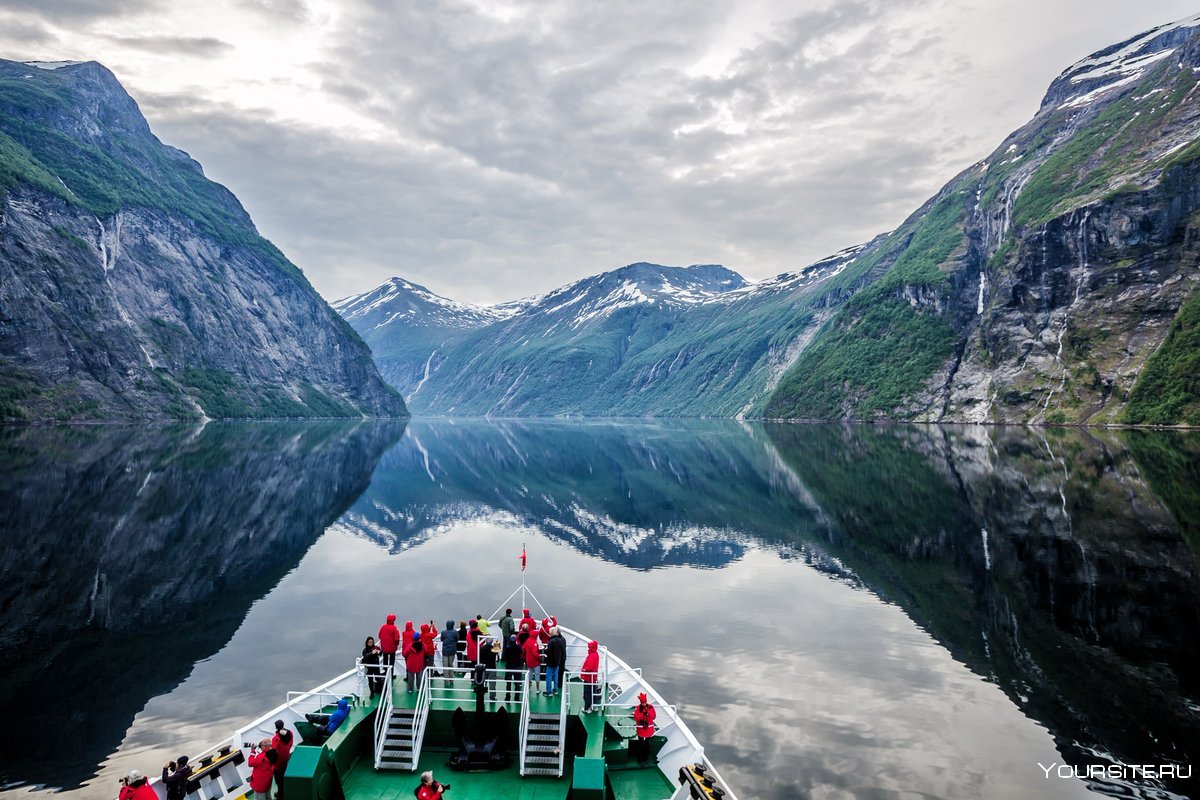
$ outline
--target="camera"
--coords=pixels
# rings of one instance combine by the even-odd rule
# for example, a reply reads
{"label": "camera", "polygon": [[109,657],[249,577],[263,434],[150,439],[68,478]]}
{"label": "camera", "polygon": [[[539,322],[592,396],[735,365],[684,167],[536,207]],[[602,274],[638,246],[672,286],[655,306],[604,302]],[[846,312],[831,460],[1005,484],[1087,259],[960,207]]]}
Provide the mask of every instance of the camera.
{"label": "camera", "polygon": [[242,747],[244,749],[252,751],[258,749],[259,745],[258,743],[243,742]]}

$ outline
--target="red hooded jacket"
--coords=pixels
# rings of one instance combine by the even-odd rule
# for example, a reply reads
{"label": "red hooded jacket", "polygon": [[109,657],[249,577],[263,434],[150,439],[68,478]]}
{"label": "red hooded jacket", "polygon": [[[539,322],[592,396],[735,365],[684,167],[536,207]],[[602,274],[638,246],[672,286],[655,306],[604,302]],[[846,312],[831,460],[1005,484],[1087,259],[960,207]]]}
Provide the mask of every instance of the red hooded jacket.
{"label": "red hooded jacket", "polygon": [[[294,744],[294,734],[286,730],[282,731],[276,731],[272,740],[272,748],[277,752],[277,759],[274,770],[278,774],[286,771],[286,767]],[[285,741],[281,735],[284,731],[288,734]]]}
{"label": "red hooded jacket", "polygon": [[541,664],[540,652],[538,646],[538,636],[530,635],[526,640],[523,646],[523,651],[526,667],[531,668],[539,667]]}
{"label": "red hooded jacket", "polygon": [[419,640],[407,646],[403,654],[405,658],[405,662],[407,671],[413,673],[419,673],[423,671],[425,667],[425,663],[423,645],[418,648]]}
{"label": "red hooded jacket", "polygon": [[397,652],[400,639],[400,634],[399,630],[395,624],[396,614],[389,614],[386,619],[386,623],[380,628],[378,636],[379,646],[382,653],[389,654],[393,654]]}
{"label": "red hooded jacket", "polygon": [[654,735],[655,727],[656,710],[648,701],[646,693],[640,693],[638,697],[640,702],[634,709],[633,716],[636,727],[636,733],[639,738],[648,738]]}
{"label": "red hooded jacket", "polygon": [[417,634],[414,629],[412,621],[407,621],[405,628],[402,633],[402,648],[401,653],[406,654],[409,646]]}
{"label": "red hooded jacket", "polygon": [[120,800],[158,800],[158,796],[148,780],[143,779],[135,786],[122,786],[119,795]]}
{"label": "red hooded jacket", "polygon": [[273,781],[275,764],[268,757],[268,751],[257,751],[250,755],[246,763],[252,770],[249,782],[251,789],[256,792],[264,793],[269,792]]}
{"label": "red hooded jacket", "polygon": [[469,661],[478,661],[478,644],[481,633],[475,621],[472,619],[467,635],[466,658]]}
{"label": "red hooded jacket", "polygon": [[427,624],[421,624],[421,630],[420,637],[422,644],[424,656],[428,657],[435,652],[434,647],[434,641],[436,637],[436,632]]}
{"label": "red hooded jacket", "polygon": [[600,663],[600,659],[598,651],[598,642],[592,640],[588,645],[588,652],[583,662],[581,673],[582,680],[586,683],[597,683]]}
{"label": "red hooded jacket", "polygon": [[529,609],[523,609],[523,616],[518,625],[518,631],[524,628],[528,630],[532,633],[536,632],[538,627],[537,623],[532,617]]}

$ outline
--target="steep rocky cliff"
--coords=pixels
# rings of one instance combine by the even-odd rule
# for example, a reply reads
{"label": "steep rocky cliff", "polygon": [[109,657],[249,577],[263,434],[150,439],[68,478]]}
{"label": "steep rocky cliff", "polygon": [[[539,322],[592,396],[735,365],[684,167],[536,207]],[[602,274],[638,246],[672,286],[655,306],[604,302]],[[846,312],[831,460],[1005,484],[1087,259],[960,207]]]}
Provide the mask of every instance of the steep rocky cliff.
{"label": "steep rocky cliff", "polygon": [[763,409],[767,417],[950,420],[1003,422],[1200,424],[1200,344],[1196,333],[1200,302],[1194,290],[1200,280],[1200,125],[1196,75],[1200,65],[1199,17],[1155,29],[1076,63],[1053,82],[1034,120],[1007,138],[988,158],[963,172],[889,237],[875,266],[881,277],[845,306],[798,359]]}
{"label": "steep rocky cliff", "polygon": [[314,291],[301,272],[256,231],[247,213],[227,189],[206,179],[199,163],[156,139],[135,103],[108,70],[96,63],[36,65],[0,60],[0,419],[89,419],[199,417],[402,416],[408,413],[400,396],[379,377],[366,345]]}

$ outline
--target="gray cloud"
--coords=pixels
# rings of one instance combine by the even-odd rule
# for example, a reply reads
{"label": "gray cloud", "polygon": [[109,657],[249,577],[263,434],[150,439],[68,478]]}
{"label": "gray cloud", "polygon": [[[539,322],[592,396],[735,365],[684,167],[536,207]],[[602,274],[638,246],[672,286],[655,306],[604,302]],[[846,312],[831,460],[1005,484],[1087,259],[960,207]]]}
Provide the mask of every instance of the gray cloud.
{"label": "gray cloud", "polygon": [[119,3],[115,3],[110,0],[4,0],[0,5],[4,10],[26,13],[35,18],[66,25],[92,21],[99,18],[109,17],[128,16],[161,7],[161,0],[123,0]]}
{"label": "gray cloud", "polygon": [[132,49],[173,56],[180,55],[202,57],[215,57],[231,49],[233,45],[214,37],[189,37],[158,35],[146,35],[142,36],[107,36],[108,40]]}
{"label": "gray cloud", "polygon": [[498,301],[544,290],[591,273],[641,259],[665,263],[722,262],[755,279],[796,268],[897,225],[952,176],[987,153],[1034,112],[1048,82],[1069,63],[1133,33],[1190,12],[1187,0],[1167,0],[1150,10],[1117,0],[995,4],[941,0],[793,0],[789,3],[679,0],[607,3],[602,11],[565,0],[415,3],[346,0],[330,18],[289,0],[266,0],[241,7],[299,24],[322,24],[323,50],[314,50],[314,63],[292,75],[254,74],[250,79],[309,87],[371,119],[384,134],[368,137],[333,126],[285,120],[269,109],[236,108],[206,91],[203,75],[174,95],[132,90],[161,138],[190,152],[242,199],[262,230],[289,254],[328,298],[363,291],[398,273],[462,300]]}

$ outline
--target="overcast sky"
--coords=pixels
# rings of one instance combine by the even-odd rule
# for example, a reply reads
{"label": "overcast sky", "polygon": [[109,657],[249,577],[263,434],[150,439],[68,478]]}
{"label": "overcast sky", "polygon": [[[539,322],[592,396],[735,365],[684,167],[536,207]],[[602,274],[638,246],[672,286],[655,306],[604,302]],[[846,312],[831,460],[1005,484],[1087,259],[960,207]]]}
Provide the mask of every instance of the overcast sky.
{"label": "overcast sky", "polygon": [[657,0],[653,2],[325,0],[0,0],[0,56],[20,60],[98,60],[113,70],[140,105],[160,139],[188,151],[243,201],[263,233],[281,247],[328,300],[364,291],[398,274],[456,299],[490,303],[541,292],[580,277],[641,260],[668,264],[723,263],[753,280],[792,270],[894,227],[959,170],[979,160],[1034,113],[1049,82],[1070,63],[1144,30],[1197,12],[1200,2],[1105,0]]}

